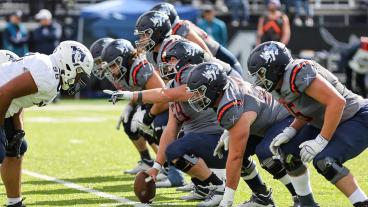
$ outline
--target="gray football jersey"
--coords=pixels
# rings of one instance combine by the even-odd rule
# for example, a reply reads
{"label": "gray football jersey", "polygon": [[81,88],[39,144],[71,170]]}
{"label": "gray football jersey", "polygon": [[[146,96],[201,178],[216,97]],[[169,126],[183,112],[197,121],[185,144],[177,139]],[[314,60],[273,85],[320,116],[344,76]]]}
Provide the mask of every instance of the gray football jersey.
{"label": "gray football jersey", "polygon": [[190,30],[194,31],[205,43],[206,45],[209,49],[213,56],[216,56],[220,44],[212,38],[203,30],[191,22],[187,20],[180,20],[172,26],[172,34],[177,35],[179,35],[185,38],[186,38]]}
{"label": "gray football jersey", "polygon": [[284,75],[282,87],[279,93],[280,97],[279,101],[286,107],[293,116],[307,121],[317,128],[321,128],[323,124],[325,107],[321,104],[306,94],[305,91],[314,80],[318,74],[327,80],[346,100],[346,106],[345,106],[341,121],[345,121],[355,115],[360,108],[364,99],[360,96],[350,91],[329,71],[317,63],[313,61],[302,59],[296,59],[286,67],[286,71]]}
{"label": "gray football jersey", "polygon": [[[148,62],[144,56],[138,56],[133,62],[133,63],[131,67],[120,81],[118,84],[114,84],[114,85],[117,89],[122,90],[137,91],[144,90],[145,88],[146,83],[148,80],[153,74],[153,66]],[[128,75],[128,77],[125,76]]]}
{"label": "gray football jersey", "polygon": [[217,118],[220,125],[226,129],[231,129],[240,118],[243,113],[250,111],[254,111],[257,115],[256,119],[251,126],[249,134],[263,137],[265,132],[269,128],[275,123],[289,116],[288,111],[272,97],[272,95],[261,88],[253,85],[240,79],[231,77],[230,82],[226,89],[217,109]]}
{"label": "gray football jersey", "polygon": [[[182,127],[185,133],[196,133],[215,134],[222,133],[223,129],[219,125],[216,119],[216,114],[214,110],[210,108],[201,112],[197,112],[190,106],[188,102],[170,102],[170,109],[174,114],[175,117],[179,123],[182,123]],[[170,87],[178,87],[183,84],[186,84],[186,80],[190,71],[191,67],[187,67],[181,69],[177,74],[175,78],[170,82]]]}

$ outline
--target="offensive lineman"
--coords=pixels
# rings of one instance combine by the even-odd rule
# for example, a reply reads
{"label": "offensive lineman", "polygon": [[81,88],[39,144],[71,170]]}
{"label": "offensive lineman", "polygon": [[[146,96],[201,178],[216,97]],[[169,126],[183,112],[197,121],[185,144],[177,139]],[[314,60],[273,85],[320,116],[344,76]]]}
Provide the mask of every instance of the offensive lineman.
{"label": "offensive lineman", "polygon": [[[283,104],[295,118],[291,125],[286,128],[283,133],[275,137],[269,148],[276,148],[281,145],[282,156],[292,155],[304,162],[311,162],[320,174],[337,187],[349,200],[356,207],[368,207],[368,199],[366,195],[360,188],[356,180],[343,163],[357,156],[368,147],[368,101],[347,89],[332,73],[315,62],[302,59],[292,59],[291,54],[284,44],[270,41],[262,44],[253,49],[248,60],[248,69],[256,80],[256,84],[264,88],[268,91],[275,91]],[[307,196],[313,195],[309,184],[309,175],[303,164],[299,162],[300,169],[296,169],[292,178],[293,184],[299,190],[298,195]],[[308,123],[319,129],[314,136],[293,137],[297,131]],[[308,204],[313,202],[312,196]]]}
{"label": "offensive lineman", "polygon": [[[1,173],[8,199],[6,206],[11,207],[24,207],[21,196],[21,163],[23,154],[27,151],[26,142],[24,138],[25,134],[22,127],[22,119],[20,114],[23,108],[27,108],[35,105],[40,106],[44,106],[51,102],[56,96],[60,89],[67,90],[69,94],[73,95],[84,87],[93,67],[93,59],[88,49],[80,43],[73,41],[64,41],[59,44],[51,55],[46,55],[37,53],[7,62],[0,65],[0,159],[2,163],[1,168]],[[18,121],[14,122],[14,117],[18,117]]]}

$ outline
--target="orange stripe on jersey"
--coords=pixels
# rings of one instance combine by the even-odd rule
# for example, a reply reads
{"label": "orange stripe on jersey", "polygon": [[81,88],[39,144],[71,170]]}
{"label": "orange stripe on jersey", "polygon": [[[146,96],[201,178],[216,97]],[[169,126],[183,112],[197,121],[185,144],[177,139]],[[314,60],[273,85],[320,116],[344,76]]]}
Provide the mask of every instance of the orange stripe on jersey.
{"label": "orange stripe on jersey", "polygon": [[134,67],[133,72],[133,84],[136,85],[137,85],[137,80],[136,76],[138,72],[142,67],[144,65],[148,64],[148,62],[149,61],[145,60],[144,61],[139,63],[138,65]]}
{"label": "orange stripe on jersey", "polygon": [[297,88],[296,89],[295,82],[296,76],[303,67],[307,64],[309,64],[309,62],[305,61],[295,66],[292,70],[290,81],[290,87],[292,92],[297,94],[300,93]]}
{"label": "orange stripe on jersey", "polygon": [[270,21],[266,23],[263,27],[263,31],[265,32],[272,28],[277,34],[281,34],[281,30],[275,21],[271,20]]}
{"label": "orange stripe on jersey", "polygon": [[180,21],[182,22],[178,22],[174,27],[172,31],[172,34],[176,34],[177,30],[184,24],[184,21]]}
{"label": "orange stripe on jersey", "polygon": [[225,112],[229,109],[234,106],[239,106],[243,104],[244,103],[240,100],[235,100],[230,102],[229,102],[226,104],[220,109],[218,114],[217,117],[218,122],[220,122]]}

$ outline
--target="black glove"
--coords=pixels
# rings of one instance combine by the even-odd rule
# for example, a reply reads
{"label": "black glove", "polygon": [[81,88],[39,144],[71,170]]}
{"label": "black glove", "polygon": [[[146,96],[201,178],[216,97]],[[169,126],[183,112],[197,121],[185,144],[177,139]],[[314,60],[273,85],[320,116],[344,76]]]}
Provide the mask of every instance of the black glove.
{"label": "black glove", "polygon": [[18,160],[20,157],[20,149],[25,136],[25,132],[22,130],[16,130],[11,141],[7,143],[7,150],[11,151],[12,149],[16,151],[16,156]]}
{"label": "black glove", "polygon": [[145,113],[142,121],[144,122],[142,123],[148,126],[150,126],[152,123],[155,117],[155,115],[153,115],[148,111],[149,112]]}

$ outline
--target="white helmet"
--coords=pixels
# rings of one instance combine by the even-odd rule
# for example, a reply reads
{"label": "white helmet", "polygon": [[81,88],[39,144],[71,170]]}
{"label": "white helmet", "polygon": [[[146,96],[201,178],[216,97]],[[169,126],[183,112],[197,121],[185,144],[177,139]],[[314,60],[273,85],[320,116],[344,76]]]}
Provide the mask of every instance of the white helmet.
{"label": "white helmet", "polygon": [[74,41],[63,41],[58,45],[54,51],[54,52],[49,56],[53,58],[56,65],[60,70],[61,77],[62,81],[62,90],[68,90],[69,95],[72,95],[80,91],[81,87],[86,86],[86,82],[89,78],[93,67],[93,58],[89,50],[82,44],[78,42]]}
{"label": "white helmet", "polygon": [[12,52],[8,50],[0,50],[0,64],[10,61],[13,61],[19,58],[19,56]]}

